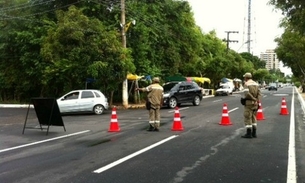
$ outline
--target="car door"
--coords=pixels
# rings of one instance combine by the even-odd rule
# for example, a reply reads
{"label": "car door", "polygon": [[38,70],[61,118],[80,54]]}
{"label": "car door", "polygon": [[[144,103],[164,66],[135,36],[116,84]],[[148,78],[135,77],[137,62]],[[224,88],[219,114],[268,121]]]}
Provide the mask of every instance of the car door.
{"label": "car door", "polygon": [[196,94],[196,92],[195,87],[191,84],[193,83],[190,83],[186,85],[186,98],[187,102],[193,102],[193,100]]}
{"label": "car door", "polygon": [[95,102],[95,97],[92,91],[82,91],[81,96],[79,102],[79,107],[80,111],[93,111],[93,109]]}
{"label": "car door", "polygon": [[78,101],[79,97],[79,93],[78,91],[76,92],[72,92],[67,94],[62,97],[57,101],[60,109],[61,114],[62,113],[73,112],[77,112],[79,110]]}
{"label": "car door", "polygon": [[187,93],[186,86],[185,84],[181,84],[178,89],[178,92],[176,94],[177,100],[178,98],[178,103],[185,103],[187,100]]}

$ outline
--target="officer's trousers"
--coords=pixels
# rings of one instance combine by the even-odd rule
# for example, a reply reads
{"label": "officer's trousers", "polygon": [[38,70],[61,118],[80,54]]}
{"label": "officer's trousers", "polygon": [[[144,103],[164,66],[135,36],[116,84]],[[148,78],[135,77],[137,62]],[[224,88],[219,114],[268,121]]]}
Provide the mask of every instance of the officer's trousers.
{"label": "officer's trousers", "polygon": [[149,111],[149,123],[152,125],[157,124],[155,125],[160,126],[160,106],[155,106],[157,107],[152,107]]}
{"label": "officer's trousers", "polygon": [[244,108],[244,121],[246,128],[252,128],[252,127],[257,125],[256,115],[257,113],[257,106],[251,105],[250,106],[246,105]]}

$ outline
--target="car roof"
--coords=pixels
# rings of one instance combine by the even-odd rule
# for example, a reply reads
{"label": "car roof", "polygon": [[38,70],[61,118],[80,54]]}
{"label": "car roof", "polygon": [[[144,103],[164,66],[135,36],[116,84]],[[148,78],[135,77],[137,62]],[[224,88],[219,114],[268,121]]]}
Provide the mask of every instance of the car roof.
{"label": "car roof", "polygon": [[171,82],[167,82],[163,84],[169,84],[173,83],[180,84],[192,83],[196,83],[193,81],[169,81]]}
{"label": "car roof", "polygon": [[100,90],[94,89],[81,89],[77,90],[74,90],[70,92],[74,92],[87,91],[91,91],[102,92]]}

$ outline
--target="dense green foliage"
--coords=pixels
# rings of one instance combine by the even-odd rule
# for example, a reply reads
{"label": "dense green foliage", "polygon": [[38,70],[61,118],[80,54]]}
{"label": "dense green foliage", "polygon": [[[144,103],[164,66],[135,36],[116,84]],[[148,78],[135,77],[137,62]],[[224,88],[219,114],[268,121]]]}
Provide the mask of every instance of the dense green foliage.
{"label": "dense green foliage", "polygon": [[305,18],[304,20],[305,12],[305,1],[301,0],[292,0],[288,1],[282,0],[270,0],[270,4],[274,5],[277,9],[281,10],[285,17],[280,25],[285,29],[283,34],[275,40],[279,44],[275,50],[277,54],[279,59],[285,64],[283,65],[289,66],[292,70],[294,76],[302,83],[303,87],[303,92],[305,92],[305,51],[304,53],[305,47]]}
{"label": "dense green foliage", "polygon": [[[173,75],[196,76],[209,77],[212,81],[211,87],[215,87],[222,77],[235,78],[241,78],[245,72],[253,72],[264,67],[260,60],[250,54],[239,54],[232,50],[227,51],[225,43],[219,39],[214,31],[203,33],[195,23],[191,8],[187,1],[177,0],[126,0],[126,25],[120,25],[121,8],[120,1],[98,0],[89,1],[77,0],[2,0],[0,4],[0,59],[0,101],[28,101],[31,97],[44,96],[52,96],[57,97],[73,89],[81,89],[86,86],[99,89],[109,96],[114,93],[117,101],[120,101],[121,85],[128,72],[140,75],[160,76],[162,78]],[[122,27],[126,29],[127,48],[122,47],[120,31]],[[94,83],[86,83],[86,78],[94,78]],[[129,24],[136,19],[136,25]],[[261,72],[256,76],[264,77]]]}

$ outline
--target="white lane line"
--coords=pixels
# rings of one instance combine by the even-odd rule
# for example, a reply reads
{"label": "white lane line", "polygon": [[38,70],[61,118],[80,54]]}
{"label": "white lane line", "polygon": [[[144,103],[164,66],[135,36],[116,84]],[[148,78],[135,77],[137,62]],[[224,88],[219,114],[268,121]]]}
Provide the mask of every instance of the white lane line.
{"label": "white lane line", "polygon": [[149,150],[166,142],[172,139],[177,137],[179,135],[174,135],[172,136],[171,136],[163,140],[149,146],[134,153],[129,155],[114,162],[109,164],[94,171],[92,172],[95,173],[102,173],[102,172],[107,170],[126,161],[136,156]]}
{"label": "white lane line", "polygon": [[85,133],[89,132],[91,130],[85,130],[87,131],[83,131],[71,134],[66,135],[53,138],[44,140],[31,143],[18,146],[16,146],[14,147],[1,150],[0,149],[0,153],[8,151],[17,149],[30,146],[39,144],[47,142],[56,140],[69,137]]}
{"label": "white lane line", "polygon": [[222,101],[222,99],[218,99],[220,100],[214,100],[213,103]]}
{"label": "white lane line", "polygon": [[296,162],[295,143],[295,123],[294,104],[294,90],[293,90],[291,106],[290,124],[289,139],[288,157],[287,178],[287,183],[295,183],[297,182],[296,169]]}
{"label": "white lane line", "polygon": [[[179,108],[179,111],[184,110],[190,108],[188,107],[182,107],[184,108]],[[168,113],[176,112],[174,111],[176,110],[172,110],[168,111]]]}
{"label": "white lane line", "polygon": [[234,108],[228,111],[228,113],[232,112],[239,109],[238,107],[236,108]]}
{"label": "white lane line", "polygon": [[273,94],[273,96],[288,96],[288,94],[280,94],[276,93],[278,94]]}

